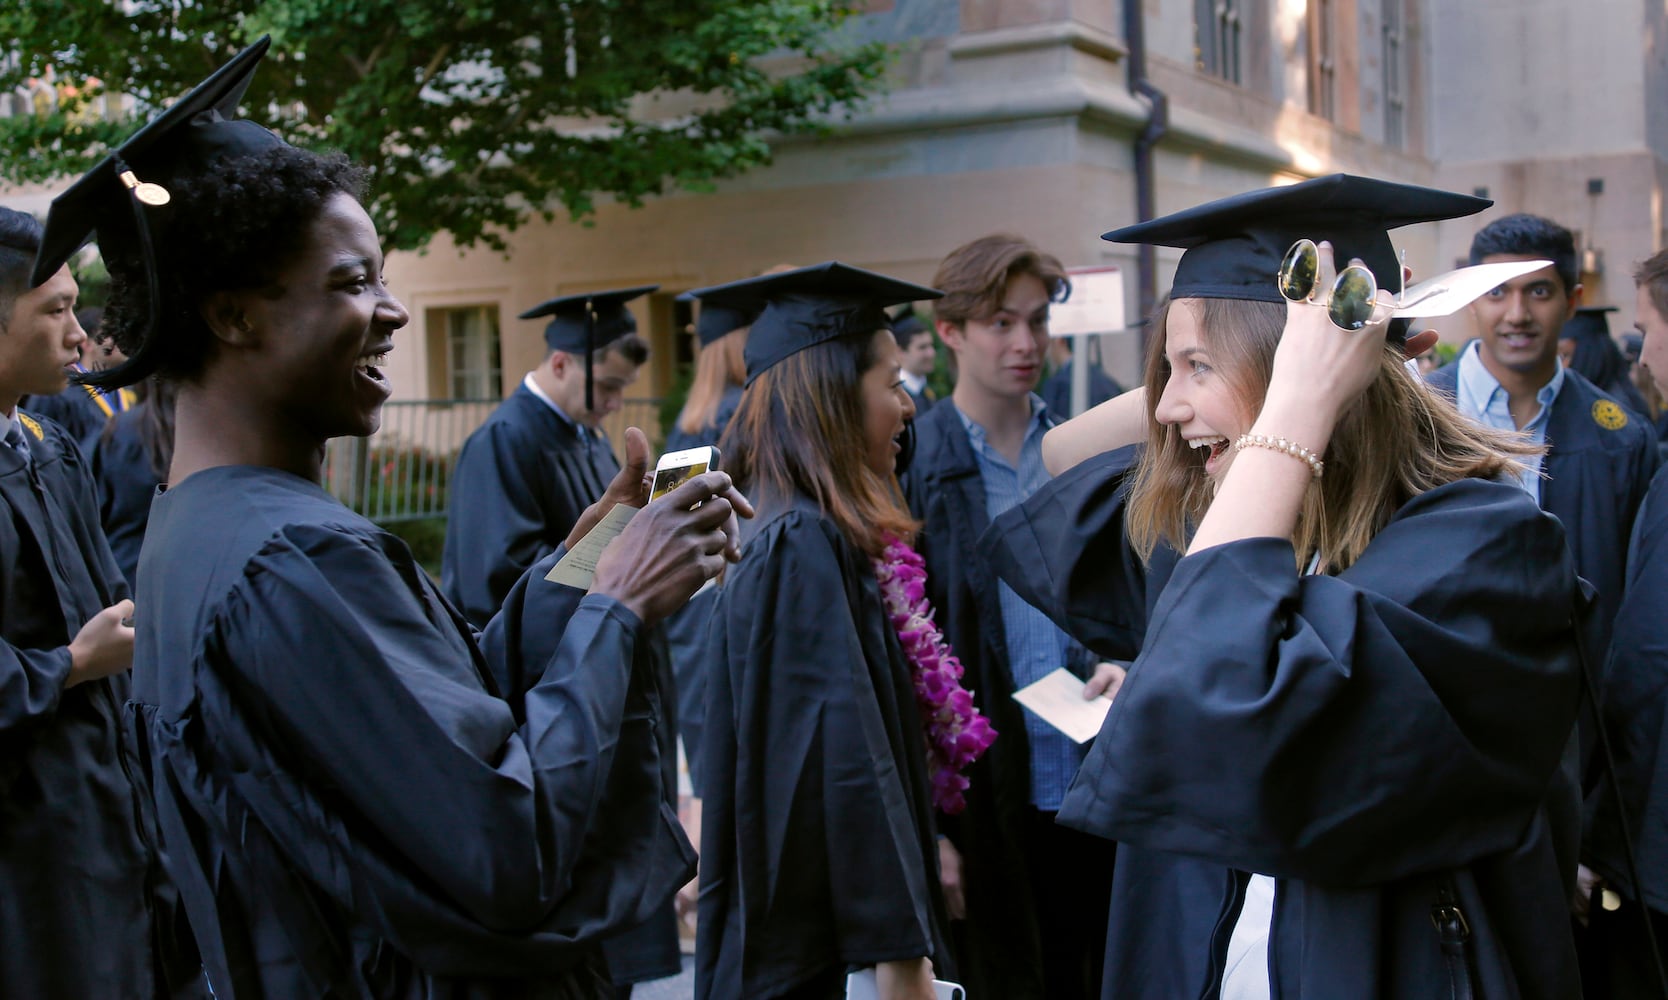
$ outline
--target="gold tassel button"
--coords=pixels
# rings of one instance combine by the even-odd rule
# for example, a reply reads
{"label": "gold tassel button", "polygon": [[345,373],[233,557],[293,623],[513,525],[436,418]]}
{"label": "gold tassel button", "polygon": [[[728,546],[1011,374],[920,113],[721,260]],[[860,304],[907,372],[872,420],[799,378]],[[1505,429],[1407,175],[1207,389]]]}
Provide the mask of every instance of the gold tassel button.
{"label": "gold tassel button", "polygon": [[166,205],[171,201],[170,193],[161,185],[149,182],[142,182],[138,180],[133,172],[131,170],[120,173],[119,178],[124,185],[131,190],[140,202],[155,207]]}

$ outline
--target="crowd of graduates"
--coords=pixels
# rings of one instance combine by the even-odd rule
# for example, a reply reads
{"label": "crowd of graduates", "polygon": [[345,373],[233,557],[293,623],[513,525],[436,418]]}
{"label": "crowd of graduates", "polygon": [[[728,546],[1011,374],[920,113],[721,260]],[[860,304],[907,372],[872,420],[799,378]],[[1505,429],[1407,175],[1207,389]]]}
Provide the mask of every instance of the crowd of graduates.
{"label": "crowd of graduates", "polygon": [[[649,357],[628,305],[653,285],[563,296],[535,306],[548,352],[459,452],[439,581],[397,540],[321,487],[325,441],[375,432],[391,388],[380,366],[411,317],[388,288],[358,166],[299,149],[236,112],[266,41],[216,71],[59,196],[46,222],[0,207],[0,501],[0,741],[0,992],[9,997],[617,997],[680,970],[679,926],[694,911],[696,996],[708,998],[930,998],[1641,997],[1668,993],[1668,504],[1660,400],[1668,384],[1668,250],[1637,265],[1637,365],[1583,303],[1572,233],[1547,218],[1509,214],[1477,230],[1468,271],[1413,285],[1388,231],[1485,211],[1486,199],[1341,174],[1235,196],[1105,234],[1182,251],[1134,389],[1091,370],[1089,410],[1069,415],[1072,353],[1049,338],[1049,310],[1072,294],[1062,261],[1020,235],[990,234],[949,251],[928,287],[832,261],[696,288],[697,371],[666,449],[715,448],[722,459],[652,501],[648,438],[599,431]],[[1014,697],[1064,671],[1072,698],[1106,708],[1098,735],[1084,743]],[[1415,322],[1422,294],[1470,311],[1480,335],[1444,367],[1419,366],[1438,338]],[[78,319],[70,258],[94,240],[112,278],[103,316]],[[582,588],[547,579],[563,559],[623,522]],[[940,344],[953,360],[953,392],[928,387]],[[679,819],[679,750],[701,808]]]}

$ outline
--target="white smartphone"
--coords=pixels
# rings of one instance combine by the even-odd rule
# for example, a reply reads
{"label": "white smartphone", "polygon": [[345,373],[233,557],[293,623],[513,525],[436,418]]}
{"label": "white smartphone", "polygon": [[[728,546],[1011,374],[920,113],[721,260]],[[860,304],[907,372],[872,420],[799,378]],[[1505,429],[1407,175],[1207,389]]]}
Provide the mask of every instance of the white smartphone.
{"label": "white smartphone", "polygon": [[[846,1000],[878,1000],[879,996],[876,973],[873,967],[856,971],[848,974],[846,989]],[[958,984],[935,979],[933,983],[935,991],[936,1000],[966,1000],[966,991]]]}
{"label": "white smartphone", "polygon": [[656,500],[690,478],[716,467],[719,460],[719,450],[715,447],[706,446],[662,454],[657,464],[651,488],[650,501]]}

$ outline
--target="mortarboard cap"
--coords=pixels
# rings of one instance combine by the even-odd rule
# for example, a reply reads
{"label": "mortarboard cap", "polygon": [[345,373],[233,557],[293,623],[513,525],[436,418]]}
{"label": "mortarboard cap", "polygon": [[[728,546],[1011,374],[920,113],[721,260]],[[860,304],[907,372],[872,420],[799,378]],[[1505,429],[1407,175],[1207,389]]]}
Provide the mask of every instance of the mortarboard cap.
{"label": "mortarboard cap", "polygon": [[693,291],[704,302],[720,303],[733,308],[758,308],[744,352],[748,384],[763,371],[806,348],[850,334],[893,329],[887,306],[941,297],[943,292],[833,261]]}
{"label": "mortarboard cap", "polygon": [[757,317],[760,307],[756,305],[739,306],[726,304],[718,301],[704,301],[701,296],[692,291],[678,296],[678,301],[691,302],[698,301],[702,304],[695,326],[696,337],[701,346],[706,346],[734,331],[751,325]]}
{"label": "mortarboard cap", "polygon": [[627,302],[658,289],[660,285],[646,285],[600,292],[573,294],[550,299],[521,313],[519,319],[551,318],[545,329],[544,338],[549,350],[576,354],[593,352],[602,348],[625,334],[635,332],[637,327],[633,314],[624,306]]}
{"label": "mortarboard cap", "polygon": [[1574,314],[1563,326],[1559,335],[1560,339],[1578,339],[1584,336],[1599,335],[1609,337],[1609,328],[1606,313],[1618,311],[1616,306],[1579,307]]}
{"label": "mortarboard cap", "polygon": [[927,326],[915,311],[912,304],[907,304],[891,315],[892,330],[901,343],[916,334],[928,330]]}
{"label": "mortarboard cap", "polygon": [[636,331],[637,323],[625,303],[660,288],[657,284],[604,291],[573,294],[550,299],[521,313],[519,319],[551,318],[545,329],[544,338],[549,350],[584,356],[586,371],[586,410],[594,410],[593,373],[593,354],[623,336]]}
{"label": "mortarboard cap", "polygon": [[144,261],[148,279],[150,319],[144,343],[129,362],[80,381],[126,385],[148,376],[155,367],[154,355],[144,349],[153,341],[160,301],[160,283],[153,246],[169,238],[171,183],[223,158],[246,155],[286,144],[276,135],[255,122],[235,118],[236,109],[270,43],[265,36],[233,58],[130,137],[51,203],[40,249],[36,257],[30,284],[38,286],[59,270],[96,232],[105,257],[135,257]]}
{"label": "mortarboard cap", "polygon": [[1338,267],[1359,257],[1382,286],[1396,292],[1401,286],[1400,264],[1387,231],[1411,224],[1470,216],[1489,207],[1492,201],[1456,193],[1338,173],[1288,186],[1263,189],[1225,198],[1151,221],[1108,232],[1101,238],[1114,242],[1170,246],[1184,249],[1170,292],[1172,298],[1226,298],[1284,302],[1275,284],[1282,258],[1293,243],[1302,238],[1331,242]]}

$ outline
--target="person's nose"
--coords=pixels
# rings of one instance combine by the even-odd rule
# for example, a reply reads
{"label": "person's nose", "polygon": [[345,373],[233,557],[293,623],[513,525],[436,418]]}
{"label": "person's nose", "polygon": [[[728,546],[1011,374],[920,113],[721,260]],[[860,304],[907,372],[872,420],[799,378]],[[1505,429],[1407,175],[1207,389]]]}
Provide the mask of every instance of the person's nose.
{"label": "person's nose", "polygon": [[1505,315],[1505,322],[1514,325],[1523,325],[1531,322],[1532,318],[1527,306],[1527,297],[1520,291],[1509,291],[1507,295],[1507,309]]}
{"label": "person's nose", "polygon": [[1185,389],[1181,388],[1177,379],[1172,377],[1166,383],[1154,412],[1154,418],[1162,424],[1179,425],[1186,423],[1193,415],[1190,404],[1187,400]]}
{"label": "person's nose", "polygon": [[409,323],[410,319],[409,311],[400,300],[391,294],[386,294],[383,299],[378,305],[377,312],[377,320],[392,329],[400,329]]}
{"label": "person's nose", "polygon": [[72,311],[69,318],[69,330],[66,345],[73,347],[79,354],[89,339],[88,335]]}

